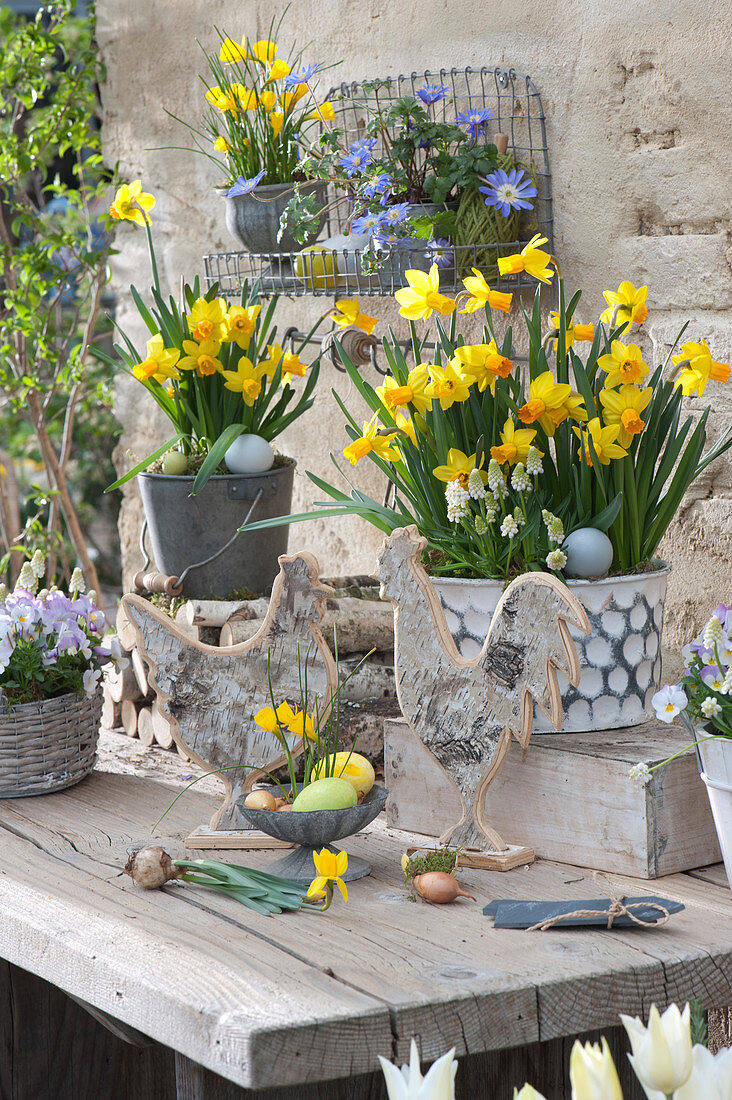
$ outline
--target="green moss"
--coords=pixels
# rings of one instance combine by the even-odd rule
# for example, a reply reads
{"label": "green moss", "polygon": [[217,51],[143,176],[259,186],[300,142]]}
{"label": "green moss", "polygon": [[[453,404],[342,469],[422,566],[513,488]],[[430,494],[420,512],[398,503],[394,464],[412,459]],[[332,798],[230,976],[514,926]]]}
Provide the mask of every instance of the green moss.
{"label": "green moss", "polygon": [[456,866],[459,851],[446,848],[428,852],[423,855],[415,855],[408,860],[405,871],[405,878],[408,883],[421,874],[437,871],[452,874]]}

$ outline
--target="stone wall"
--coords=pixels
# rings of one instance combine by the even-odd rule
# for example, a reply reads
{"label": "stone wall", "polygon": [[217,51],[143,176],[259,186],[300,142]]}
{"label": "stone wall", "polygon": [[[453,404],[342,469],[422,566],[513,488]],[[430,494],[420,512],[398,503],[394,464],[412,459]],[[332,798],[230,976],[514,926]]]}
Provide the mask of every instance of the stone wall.
{"label": "stone wall", "polygon": [[[729,95],[723,74],[729,63],[727,28],[732,9],[725,0],[699,8],[674,0],[651,3],[549,0],[464,0],[459,6],[443,0],[412,0],[409,4],[372,0],[295,0],[286,24],[313,61],[343,60],[339,81],[445,66],[496,64],[529,72],[541,93],[547,115],[555,216],[555,247],[568,283],[585,288],[580,320],[593,319],[603,306],[602,292],[626,278],[649,285],[647,332],[657,354],[663,354],[681,321],[693,318],[687,338],[707,337],[715,358],[729,363],[732,352],[732,252],[729,233],[731,157]],[[216,40],[214,25],[236,38],[264,36],[274,10],[270,2],[225,0],[158,0],[98,1],[98,35],[109,75],[104,90],[106,157],[157,195],[155,229],[166,280],[171,288],[201,268],[201,254],[227,245],[213,167],[203,158],[161,146],[185,145],[185,134],[164,111],[195,119],[201,103],[199,38],[210,47]],[[693,488],[662,549],[675,566],[669,600],[670,638],[682,638],[717,596],[732,600],[732,461],[728,456]],[[324,364],[316,406],[282,438],[282,449],[299,460],[295,506],[300,511],[318,495],[303,474],[305,467],[330,477],[329,448],[338,454],[346,440],[330,391],[332,385],[348,400],[348,380]],[[326,573],[371,572],[380,534],[358,522],[312,523],[293,529],[290,544],[314,550]],[[121,467],[163,440],[165,430],[138,389],[123,378],[118,385],[117,410],[126,430],[118,457]],[[124,291],[129,282],[146,285],[147,271],[143,234],[124,227],[114,273],[122,325],[135,330]],[[139,515],[131,489],[122,519],[126,576],[135,565]],[[732,385],[711,387],[713,437],[732,420]],[[328,302],[301,298],[281,309],[285,324],[309,325]],[[369,299],[366,309],[393,322],[396,313],[383,299]],[[384,484],[359,467],[357,482],[381,497]]]}

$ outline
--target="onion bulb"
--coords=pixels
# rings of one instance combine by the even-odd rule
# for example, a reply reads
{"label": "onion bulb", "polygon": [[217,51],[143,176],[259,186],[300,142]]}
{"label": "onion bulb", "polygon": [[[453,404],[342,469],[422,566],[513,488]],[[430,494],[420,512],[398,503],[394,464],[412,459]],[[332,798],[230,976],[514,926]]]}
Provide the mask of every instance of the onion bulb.
{"label": "onion bulb", "polygon": [[248,808],[268,810],[275,810],[277,807],[275,798],[270,791],[263,789],[252,791],[245,797],[244,806]]}
{"label": "onion bulb", "polygon": [[158,846],[148,846],[131,854],[124,868],[124,873],[129,875],[137,885],[145,889],[153,889],[161,887],[168,882],[182,877],[183,872],[173,866],[173,862],[169,854],[162,848]]}
{"label": "onion bulb", "polygon": [[415,887],[421,896],[434,903],[442,904],[454,901],[458,897],[465,897],[477,901],[473,896],[463,892],[453,876],[444,872],[427,872],[427,873],[416,876],[413,881]]}

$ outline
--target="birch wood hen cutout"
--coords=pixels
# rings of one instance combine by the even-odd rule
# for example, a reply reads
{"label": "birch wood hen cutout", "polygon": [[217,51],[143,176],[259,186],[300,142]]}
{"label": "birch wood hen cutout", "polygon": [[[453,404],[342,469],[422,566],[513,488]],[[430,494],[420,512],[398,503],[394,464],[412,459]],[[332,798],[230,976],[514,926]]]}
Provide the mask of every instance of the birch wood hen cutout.
{"label": "birch wood hen cutout", "polygon": [[580,676],[579,660],[567,624],[589,633],[589,622],[583,606],[554,575],[530,572],[514,580],[502,595],[479,657],[470,660],[460,654],[450,632],[437,594],[419,559],[428,541],[420,536],[415,526],[395,530],[384,542],[377,558],[382,597],[395,604],[395,672],[398,697],[403,716],[462,795],[463,817],[440,838],[440,843],[468,849],[506,851],[508,847],[484,818],[485,791],[502,766],[513,734],[525,750],[532,732],[534,700],[542,707],[557,730],[561,727],[563,714],[556,670],[560,669],[575,686]]}
{"label": "birch wood hen cutout", "polygon": [[[209,828],[216,830],[250,830],[250,825],[238,811],[237,802],[263,770],[272,770],[285,761],[282,746],[275,736],[254,724],[254,716],[262,707],[271,706],[268,682],[268,664],[276,704],[284,700],[301,707],[300,663],[304,672],[307,654],[309,711],[313,713],[316,698],[321,715],[337,687],[337,666],[319,627],[325,600],[334,590],[318,581],[319,563],[310,553],[279,556],[280,571],[274,582],[268,611],[260,629],[252,638],[229,647],[215,647],[188,638],[172,620],[140,596],[126,595],[122,603],[142,654],[150,667],[150,682],[166,715],[170,717],[173,736],[186,753],[205,771],[245,764],[255,768],[225,771],[219,774],[227,792],[224,804],[213,816]],[[302,752],[302,738],[287,735],[292,754]]]}

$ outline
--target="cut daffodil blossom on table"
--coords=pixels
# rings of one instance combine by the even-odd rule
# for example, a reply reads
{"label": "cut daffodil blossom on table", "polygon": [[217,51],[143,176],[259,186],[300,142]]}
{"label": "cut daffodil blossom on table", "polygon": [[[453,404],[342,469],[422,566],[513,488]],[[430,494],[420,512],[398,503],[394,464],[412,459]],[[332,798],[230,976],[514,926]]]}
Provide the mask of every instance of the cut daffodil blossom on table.
{"label": "cut daffodil blossom on table", "polygon": [[310,898],[319,898],[324,896],[323,910],[328,909],[333,899],[333,886],[337,886],[343,898],[344,902],[348,901],[347,887],[342,877],[347,872],[348,862],[348,854],[343,850],[332,852],[327,848],[323,848],[320,852],[313,852],[313,860],[317,874],[312,881],[306,894]]}

